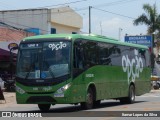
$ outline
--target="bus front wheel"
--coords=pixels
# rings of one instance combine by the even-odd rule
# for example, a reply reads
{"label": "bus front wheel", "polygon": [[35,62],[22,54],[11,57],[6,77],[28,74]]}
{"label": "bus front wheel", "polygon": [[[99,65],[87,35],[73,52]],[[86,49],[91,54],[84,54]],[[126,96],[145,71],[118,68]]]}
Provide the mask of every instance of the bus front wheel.
{"label": "bus front wheel", "polygon": [[93,91],[90,87],[87,92],[86,98],[86,102],[82,102],[81,105],[82,109],[92,109],[93,107],[94,98]]}
{"label": "bus front wheel", "polygon": [[38,104],[39,109],[42,111],[49,111],[51,104]]}

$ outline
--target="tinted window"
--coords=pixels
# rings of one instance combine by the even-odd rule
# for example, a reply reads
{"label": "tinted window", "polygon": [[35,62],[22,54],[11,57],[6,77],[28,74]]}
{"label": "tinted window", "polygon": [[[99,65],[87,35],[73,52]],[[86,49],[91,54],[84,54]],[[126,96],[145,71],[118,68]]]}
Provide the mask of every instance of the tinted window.
{"label": "tinted window", "polygon": [[122,57],[123,57],[127,58],[125,59],[132,63],[133,62],[132,66],[136,66],[137,64],[136,58],[141,59],[142,59],[143,65],[143,67],[147,65],[148,66],[150,65],[150,61],[149,54],[147,50],[141,49],[136,48],[127,46],[113,44],[100,42],[96,42],[84,40],[76,40],[74,44],[74,68],[77,68],[82,70],[83,71],[95,65],[107,65],[118,66],[122,66]]}
{"label": "tinted window", "polygon": [[84,54],[85,60],[85,67],[89,67],[93,66],[97,64],[97,58],[98,60],[97,55],[98,57],[97,52],[97,44],[94,42],[89,41],[85,42],[87,41],[82,41],[84,52],[85,50]]}
{"label": "tinted window", "polygon": [[83,40],[76,40],[74,44],[74,70],[73,69],[74,73],[74,76],[76,76],[85,70],[93,66],[98,64],[98,59],[97,55],[98,57],[97,47],[97,43],[95,42]]}
{"label": "tinted window", "polygon": [[98,56],[97,49],[97,44],[95,42],[82,40],[77,40],[76,42],[75,40],[74,47],[74,66],[75,68],[79,68],[83,69],[96,65],[98,61],[97,54]]}
{"label": "tinted window", "polygon": [[110,47],[111,49],[113,45],[105,43],[98,43],[98,47],[99,57],[99,64],[102,65],[107,65],[111,64],[111,58],[109,56],[111,55],[112,51],[110,51]]}
{"label": "tinted window", "polygon": [[[32,44],[21,44],[20,47],[21,48],[20,51],[18,61],[19,64],[17,66],[17,76],[21,77],[22,78],[37,79],[41,78],[46,79],[62,77],[62,76],[69,75],[70,73],[70,55],[71,43],[67,41],[60,41],[58,42],[46,42],[39,44],[40,43]],[[43,45],[43,49],[42,47]]]}
{"label": "tinted window", "polygon": [[74,68],[76,68],[83,69],[84,67],[84,59],[85,61],[84,54],[84,50],[82,44],[83,43],[79,40],[77,40],[76,42],[75,40],[74,47]]}
{"label": "tinted window", "polygon": [[109,57],[111,60],[111,65],[120,66],[121,66],[121,49],[117,46],[119,45],[114,45],[110,48],[109,49],[109,55],[110,53]]}

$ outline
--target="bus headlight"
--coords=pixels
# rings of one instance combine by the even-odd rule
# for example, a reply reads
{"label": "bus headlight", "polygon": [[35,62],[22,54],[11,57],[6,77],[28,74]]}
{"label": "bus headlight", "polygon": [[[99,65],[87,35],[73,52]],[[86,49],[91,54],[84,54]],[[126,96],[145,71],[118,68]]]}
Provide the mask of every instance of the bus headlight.
{"label": "bus headlight", "polygon": [[24,90],[17,86],[16,87],[16,91],[21,94],[24,94],[26,92]]}
{"label": "bus headlight", "polygon": [[69,84],[67,84],[64,86],[60,88],[55,92],[54,97],[64,97],[64,91],[65,91],[71,86],[70,82]]}

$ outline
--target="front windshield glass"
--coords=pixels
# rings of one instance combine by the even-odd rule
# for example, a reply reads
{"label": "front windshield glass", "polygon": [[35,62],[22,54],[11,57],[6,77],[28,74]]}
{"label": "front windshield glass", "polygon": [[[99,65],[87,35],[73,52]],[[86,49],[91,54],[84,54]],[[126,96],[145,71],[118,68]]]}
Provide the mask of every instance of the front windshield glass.
{"label": "front windshield glass", "polygon": [[[58,77],[66,75],[70,74],[69,73],[69,69],[70,53],[70,43],[68,42],[46,42],[48,43],[44,43],[43,50],[43,60],[42,64],[43,62],[42,69],[42,78],[45,78],[46,76]],[[47,73],[49,74],[48,76]]]}
{"label": "front windshield glass", "polygon": [[[66,41],[62,41],[60,42],[46,42],[39,44],[38,43],[38,48],[36,45],[32,44],[32,46],[29,44],[22,44],[20,45],[20,49],[17,67],[17,76],[22,78],[29,79],[37,79],[41,78],[43,79],[56,78],[64,76],[70,74],[70,53],[70,49],[71,47],[70,42]],[[29,47],[30,46],[32,47]]]}

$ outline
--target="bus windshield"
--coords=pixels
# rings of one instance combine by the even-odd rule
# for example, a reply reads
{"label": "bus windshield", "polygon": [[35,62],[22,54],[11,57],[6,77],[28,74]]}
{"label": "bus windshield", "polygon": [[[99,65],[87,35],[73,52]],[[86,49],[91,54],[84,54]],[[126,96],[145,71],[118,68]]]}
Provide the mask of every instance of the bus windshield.
{"label": "bus windshield", "polygon": [[69,75],[70,73],[70,53],[71,43],[67,41],[62,41],[60,42],[53,42],[35,43],[27,43],[20,44],[20,49],[18,58],[17,71],[17,77],[23,78],[26,79],[46,79],[62,77],[62,76]]}

